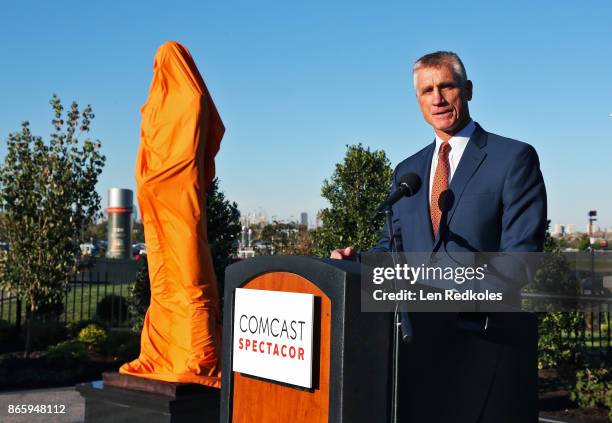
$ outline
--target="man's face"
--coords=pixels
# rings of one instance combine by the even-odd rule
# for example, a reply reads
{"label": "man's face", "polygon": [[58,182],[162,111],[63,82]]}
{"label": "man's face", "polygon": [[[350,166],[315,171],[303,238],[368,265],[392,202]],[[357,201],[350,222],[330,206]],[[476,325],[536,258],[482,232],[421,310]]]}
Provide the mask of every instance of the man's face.
{"label": "man's face", "polygon": [[434,129],[442,139],[447,140],[465,125],[470,119],[468,103],[472,96],[472,84],[469,80],[462,86],[460,81],[454,73],[450,64],[444,64],[439,67],[428,67],[420,68],[415,72],[416,94],[423,117]]}

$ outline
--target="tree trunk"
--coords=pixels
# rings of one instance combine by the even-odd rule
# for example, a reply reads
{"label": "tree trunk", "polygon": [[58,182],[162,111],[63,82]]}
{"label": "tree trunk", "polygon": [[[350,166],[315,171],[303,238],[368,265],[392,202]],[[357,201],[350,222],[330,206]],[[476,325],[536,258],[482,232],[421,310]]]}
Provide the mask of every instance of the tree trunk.
{"label": "tree trunk", "polygon": [[15,323],[17,335],[18,334],[19,334],[21,330],[22,312],[22,301],[21,297],[17,296],[16,311],[16,325]]}
{"label": "tree trunk", "polygon": [[26,313],[26,335],[24,351],[24,358],[29,358],[31,352],[32,336],[32,322],[34,318],[34,312],[30,309],[28,309],[28,313]]}

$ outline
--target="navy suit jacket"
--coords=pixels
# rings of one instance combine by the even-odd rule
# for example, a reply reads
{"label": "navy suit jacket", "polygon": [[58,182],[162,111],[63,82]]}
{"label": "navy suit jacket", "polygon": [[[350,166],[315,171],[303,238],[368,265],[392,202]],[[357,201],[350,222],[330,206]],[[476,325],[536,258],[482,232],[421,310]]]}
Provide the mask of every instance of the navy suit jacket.
{"label": "navy suit jacket", "polygon": [[[526,313],[492,313],[488,330],[480,332],[465,331],[457,323],[457,315],[452,313],[410,313],[414,334],[414,341],[400,348],[400,422],[431,423],[489,423],[518,423],[537,422],[537,334],[534,316]],[[433,237],[429,209],[429,177],[435,142],[397,165],[393,177],[393,191],[400,177],[409,172],[418,173],[423,183],[417,195],[399,200],[393,207],[394,235],[398,252],[536,252],[542,250],[546,227],[546,193],[536,151],[528,144],[486,132],[477,124],[450,183],[445,199],[438,237]],[[392,246],[385,226],[381,239],[371,252],[389,252]]]}
{"label": "navy suit jacket", "polygon": [[[430,220],[429,179],[435,142],[400,163],[394,171],[392,191],[396,189],[396,182],[406,173],[413,172],[420,176],[423,185],[416,195],[399,200],[393,207],[395,239],[398,251],[413,252],[448,251],[453,252],[467,251],[494,252],[536,252],[542,250],[547,223],[547,205],[545,188],[537,154],[534,148],[528,144],[489,133],[476,124],[476,128],[466,147],[450,183],[444,206],[438,236],[434,239]],[[387,227],[384,227],[380,242],[370,251],[375,252],[391,251]]]}

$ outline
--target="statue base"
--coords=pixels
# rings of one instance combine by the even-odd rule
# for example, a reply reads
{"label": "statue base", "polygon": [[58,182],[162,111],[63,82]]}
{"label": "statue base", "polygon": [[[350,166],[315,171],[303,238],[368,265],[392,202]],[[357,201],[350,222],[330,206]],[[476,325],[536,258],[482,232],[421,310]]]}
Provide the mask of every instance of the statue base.
{"label": "statue base", "polygon": [[103,380],[80,384],[75,387],[85,400],[85,423],[190,423],[194,422],[205,423],[211,422],[218,423],[220,406],[220,390],[197,384],[176,383],[151,380],[114,372],[112,373],[103,373]]}

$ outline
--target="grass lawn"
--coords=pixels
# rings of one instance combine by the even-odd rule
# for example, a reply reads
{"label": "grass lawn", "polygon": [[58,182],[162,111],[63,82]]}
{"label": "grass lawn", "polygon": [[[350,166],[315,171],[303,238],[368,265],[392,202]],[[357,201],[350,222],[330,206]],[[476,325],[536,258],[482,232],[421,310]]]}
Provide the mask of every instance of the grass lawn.
{"label": "grass lawn", "polygon": [[[98,302],[108,295],[118,295],[127,298],[128,294],[128,289],[132,284],[126,283],[124,284],[84,284],[75,286],[68,292],[67,299],[65,303],[67,320],[68,322],[77,321],[94,317],[96,313],[96,309]],[[117,315],[118,311],[114,310],[113,315]]]}

